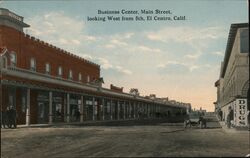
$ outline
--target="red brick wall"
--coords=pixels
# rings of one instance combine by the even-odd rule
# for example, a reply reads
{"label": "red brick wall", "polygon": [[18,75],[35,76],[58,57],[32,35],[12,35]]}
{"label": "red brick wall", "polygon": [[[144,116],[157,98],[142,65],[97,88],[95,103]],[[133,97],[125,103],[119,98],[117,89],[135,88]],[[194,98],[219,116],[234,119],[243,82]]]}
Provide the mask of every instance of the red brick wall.
{"label": "red brick wall", "polygon": [[73,80],[78,81],[78,74],[81,73],[83,82],[87,82],[87,75],[89,75],[91,79],[100,77],[100,68],[98,65],[90,63],[88,61],[53,47],[46,43],[45,42],[37,41],[24,35],[24,33],[18,31],[12,28],[4,26],[0,26],[0,47],[6,46],[9,51],[15,51],[17,55],[17,67],[28,69],[30,69],[30,58],[36,58],[36,68],[37,72],[45,73],[45,64],[48,62],[51,68],[51,75],[58,76],[58,67],[62,65],[63,71],[63,78],[68,78],[68,75],[70,68],[73,72]]}

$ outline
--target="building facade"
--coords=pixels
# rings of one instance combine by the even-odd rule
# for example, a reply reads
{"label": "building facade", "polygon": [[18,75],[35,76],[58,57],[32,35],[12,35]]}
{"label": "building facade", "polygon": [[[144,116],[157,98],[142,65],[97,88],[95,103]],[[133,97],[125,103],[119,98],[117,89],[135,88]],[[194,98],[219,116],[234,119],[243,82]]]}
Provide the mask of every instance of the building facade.
{"label": "building facade", "polygon": [[167,113],[168,117],[179,115],[184,115],[186,110],[185,106],[168,102],[163,102],[156,100],[147,98],[131,93],[124,93],[122,88],[111,85],[111,89],[103,88],[102,85],[103,80],[100,76],[100,66],[94,63],[56,47],[48,43],[26,34],[23,32],[23,28],[30,26],[24,22],[22,17],[4,8],[0,8],[0,78],[1,82],[0,91],[0,96],[1,112],[6,111],[7,107],[15,107],[17,114],[17,124],[44,124],[62,122],[82,122],[86,120],[117,120],[126,119],[153,118],[158,117],[157,113]]}
{"label": "building facade", "polygon": [[249,124],[249,100],[250,96],[249,91],[249,23],[242,23],[238,24],[232,24],[229,33],[225,54],[224,59],[221,65],[220,75],[219,79],[214,83],[217,88],[217,100],[215,103],[215,110],[221,120],[226,122],[230,109],[234,110],[233,111],[233,125],[237,127],[246,126]]}

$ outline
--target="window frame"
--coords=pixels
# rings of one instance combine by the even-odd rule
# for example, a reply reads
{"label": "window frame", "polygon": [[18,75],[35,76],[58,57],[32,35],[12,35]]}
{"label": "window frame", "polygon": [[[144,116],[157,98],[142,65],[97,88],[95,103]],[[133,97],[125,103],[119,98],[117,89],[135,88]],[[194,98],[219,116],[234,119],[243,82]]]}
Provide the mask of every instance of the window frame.
{"label": "window frame", "polygon": [[[50,74],[51,73],[51,67],[50,64],[48,62],[45,64],[45,72],[46,74]],[[48,66],[48,67],[47,67]],[[48,69],[47,69],[48,68]]]}
{"label": "window frame", "polygon": [[[30,60],[30,70],[32,71],[36,71],[36,59],[33,57],[31,57]],[[34,63],[34,67],[32,67],[32,60]]]}
{"label": "window frame", "polygon": [[71,69],[69,70],[68,79],[73,80],[73,71]]}
{"label": "window frame", "polygon": [[78,75],[78,79],[80,83],[82,80],[82,76],[81,71]]}
{"label": "window frame", "polygon": [[63,70],[62,66],[59,66],[58,69],[58,76],[61,77],[63,76]]}
{"label": "window frame", "polygon": [[[15,67],[16,67],[17,63],[17,56],[16,52],[12,51],[11,50],[10,57],[10,66]],[[12,58],[12,56],[13,58],[13,54],[15,58],[14,59],[14,63]]]}

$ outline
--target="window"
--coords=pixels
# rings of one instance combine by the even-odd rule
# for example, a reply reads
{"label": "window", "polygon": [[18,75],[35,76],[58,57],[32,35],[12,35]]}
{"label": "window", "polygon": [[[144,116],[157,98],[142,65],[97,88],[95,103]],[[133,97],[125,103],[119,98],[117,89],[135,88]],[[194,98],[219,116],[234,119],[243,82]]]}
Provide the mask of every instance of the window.
{"label": "window", "polygon": [[71,79],[73,79],[73,75],[72,70],[69,70],[69,74],[68,78]]}
{"label": "window", "polygon": [[80,72],[78,77],[79,81],[81,81],[82,80],[82,76]]}
{"label": "window", "polygon": [[90,82],[90,77],[91,76],[87,75],[87,82]]}
{"label": "window", "polygon": [[58,76],[62,76],[63,74],[61,65],[58,69]]}
{"label": "window", "polygon": [[3,68],[7,68],[7,59],[4,55],[3,60],[3,66],[2,64]]}
{"label": "window", "polygon": [[248,29],[245,29],[241,31],[240,36],[240,52],[243,53],[248,53],[249,51],[249,37],[248,32],[249,34]]}
{"label": "window", "polygon": [[32,71],[36,71],[36,62],[34,58],[31,58],[30,63],[30,68]]}
{"label": "window", "polygon": [[45,69],[46,74],[50,74],[50,65],[51,64],[47,63],[46,62]]}
{"label": "window", "polygon": [[10,65],[14,67],[16,66],[17,56],[16,58],[16,53],[15,52],[11,52],[10,57]]}

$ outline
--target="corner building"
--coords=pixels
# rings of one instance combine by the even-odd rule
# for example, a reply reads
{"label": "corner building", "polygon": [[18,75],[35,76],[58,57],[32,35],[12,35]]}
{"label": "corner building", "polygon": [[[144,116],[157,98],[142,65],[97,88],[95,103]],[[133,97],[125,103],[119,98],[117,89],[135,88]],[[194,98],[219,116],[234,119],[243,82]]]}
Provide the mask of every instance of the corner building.
{"label": "corner building", "polygon": [[4,8],[0,8],[0,78],[1,82],[0,91],[0,96],[1,112],[6,111],[7,107],[13,106],[16,110],[17,114],[17,124],[44,124],[62,122],[82,122],[86,120],[115,120],[128,119],[151,118],[155,118],[157,113],[161,113],[161,111],[167,111],[173,116],[185,114],[186,107],[181,105],[177,105],[170,103],[164,103],[123,92],[122,88],[120,89],[111,85],[111,89],[102,88],[100,81],[100,66],[92,62],[75,55],[24,33],[23,29],[30,26],[24,22],[22,17]]}
{"label": "corner building", "polygon": [[229,108],[233,109],[233,122],[232,122],[235,127],[245,127],[250,124],[249,117],[249,112],[250,108],[249,101],[250,97],[249,86],[249,23],[239,23],[237,24],[232,24],[230,28],[226,49],[224,59],[222,63],[221,62],[221,67],[219,79],[215,83],[215,87],[217,87],[217,100],[215,103],[215,109],[221,121],[227,121],[227,117],[229,113]]}

